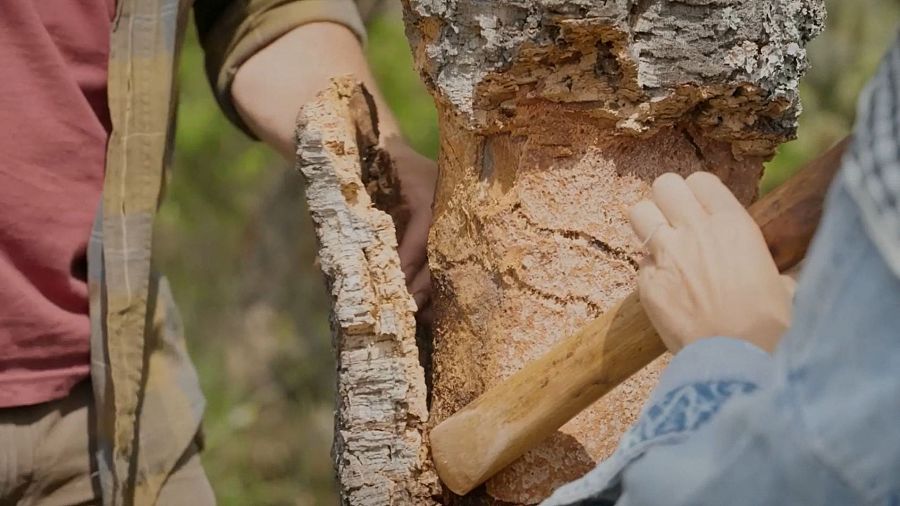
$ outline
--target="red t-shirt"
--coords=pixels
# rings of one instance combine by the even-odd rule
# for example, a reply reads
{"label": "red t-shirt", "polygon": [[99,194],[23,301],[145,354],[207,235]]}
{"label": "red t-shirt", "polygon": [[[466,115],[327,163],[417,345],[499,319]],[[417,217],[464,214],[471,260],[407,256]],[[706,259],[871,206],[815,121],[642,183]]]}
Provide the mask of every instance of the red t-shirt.
{"label": "red t-shirt", "polygon": [[86,277],[86,247],[102,190],[106,147],[110,126],[107,98],[107,67],[111,22],[114,15],[114,0],[13,0],[0,3],[0,225],[0,407],[32,405],[66,396],[72,387],[89,375],[89,343],[90,331]]}

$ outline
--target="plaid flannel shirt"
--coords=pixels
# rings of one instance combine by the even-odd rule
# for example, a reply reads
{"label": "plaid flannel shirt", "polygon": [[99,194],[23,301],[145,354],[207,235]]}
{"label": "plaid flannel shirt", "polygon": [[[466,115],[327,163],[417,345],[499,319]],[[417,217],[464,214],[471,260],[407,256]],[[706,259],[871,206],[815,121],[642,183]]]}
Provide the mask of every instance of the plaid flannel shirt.
{"label": "plaid flannel shirt", "polygon": [[850,149],[843,161],[847,186],[861,210],[864,222],[869,230],[869,235],[894,273],[900,276],[900,34],[898,34],[892,46],[884,58],[874,78],[870,81],[862,95],[857,112],[858,120],[855,126],[854,139]]}
{"label": "plaid flannel shirt", "polygon": [[363,37],[362,22],[352,0],[118,0],[111,33],[108,90],[112,129],[108,144],[102,205],[91,236],[88,255],[92,329],[91,348],[91,370],[97,417],[97,458],[104,505],[154,504],[160,488],[179,459],[197,435],[205,403],[186,348],[168,285],[151,267],[151,249],[153,225],[172,151],[178,56],[190,7],[194,8],[196,22],[207,59],[206,70],[225,115],[247,132],[230,101],[230,86],[237,68],[258,50],[295,27],[311,21],[329,21],[344,24]]}

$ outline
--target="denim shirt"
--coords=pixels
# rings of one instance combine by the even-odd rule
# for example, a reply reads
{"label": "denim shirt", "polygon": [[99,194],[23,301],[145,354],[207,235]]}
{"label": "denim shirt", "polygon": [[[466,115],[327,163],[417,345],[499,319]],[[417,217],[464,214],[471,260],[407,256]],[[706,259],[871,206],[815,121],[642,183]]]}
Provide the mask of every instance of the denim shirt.
{"label": "denim shirt", "polygon": [[[796,292],[793,324],[772,356],[743,341],[721,337],[698,341],[679,352],[663,375],[636,425],[627,433],[614,455],[581,479],[557,490],[543,505],[732,505],[900,505],[900,275],[897,268],[900,249],[893,240],[900,232],[887,207],[900,201],[900,165],[897,104],[900,100],[900,45],[896,43],[862,101],[852,149],[845,157],[842,172],[829,195],[822,224],[812,246]],[[894,116],[891,127],[864,128],[870,118],[863,108],[883,116],[884,105],[871,107],[871,95],[894,96],[887,108]],[[859,192],[861,180],[871,190],[878,178],[885,182],[877,191]],[[862,151],[875,146],[880,154],[874,161]],[[877,174],[866,163],[877,163]]]}

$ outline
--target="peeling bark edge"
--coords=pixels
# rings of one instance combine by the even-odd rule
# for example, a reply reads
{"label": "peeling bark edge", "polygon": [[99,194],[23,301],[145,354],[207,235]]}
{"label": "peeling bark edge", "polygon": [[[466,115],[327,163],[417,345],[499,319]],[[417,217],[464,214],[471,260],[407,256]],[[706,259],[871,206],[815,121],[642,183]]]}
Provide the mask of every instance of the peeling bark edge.
{"label": "peeling bark edge", "polygon": [[799,107],[798,83],[807,66],[805,45],[824,28],[825,12],[823,0],[769,0],[761,3],[732,0],[501,0],[490,2],[471,0],[403,0],[407,31],[421,75],[442,107],[461,117],[460,123],[481,134],[508,131],[520,107],[537,101],[555,102],[615,124],[618,134],[644,137],[689,118],[705,137],[731,143],[735,156],[770,157],[778,144],[794,138]]}
{"label": "peeling bark edge", "polygon": [[378,146],[377,116],[370,96],[363,86],[347,76],[336,80],[301,110],[297,124],[297,167],[307,182],[306,196],[319,244],[320,262],[332,300],[332,337],[338,367],[333,455],[342,505],[356,506],[437,504],[434,498],[441,493],[427,447],[426,383],[416,344],[415,303],[407,291],[398,255],[395,227],[390,215],[376,208],[366,188],[378,188],[380,184],[362,180],[374,174],[369,166],[373,160],[386,160]]}

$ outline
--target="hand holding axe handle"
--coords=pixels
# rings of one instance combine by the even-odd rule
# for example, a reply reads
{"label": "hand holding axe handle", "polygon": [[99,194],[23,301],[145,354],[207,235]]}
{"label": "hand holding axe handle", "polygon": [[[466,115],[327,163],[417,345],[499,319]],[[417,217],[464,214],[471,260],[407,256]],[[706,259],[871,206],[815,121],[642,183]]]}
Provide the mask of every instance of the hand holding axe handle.
{"label": "hand holding axe handle", "polygon": [[[474,401],[435,427],[430,434],[432,454],[440,478],[455,494],[466,494],[550,435],[572,418],[663,353],[665,348],[640,304],[639,295],[634,292],[600,317],[556,345],[546,354],[487,391]],[[820,219],[825,195],[838,167],[846,142],[837,145],[826,154],[750,207],[749,211],[761,229],[776,263],[782,272],[789,269],[802,260]]]}

